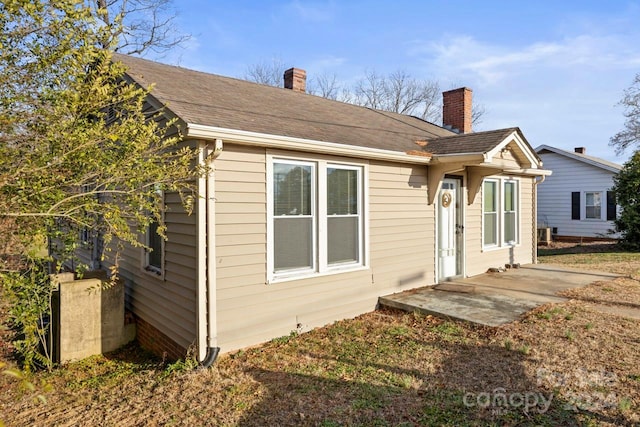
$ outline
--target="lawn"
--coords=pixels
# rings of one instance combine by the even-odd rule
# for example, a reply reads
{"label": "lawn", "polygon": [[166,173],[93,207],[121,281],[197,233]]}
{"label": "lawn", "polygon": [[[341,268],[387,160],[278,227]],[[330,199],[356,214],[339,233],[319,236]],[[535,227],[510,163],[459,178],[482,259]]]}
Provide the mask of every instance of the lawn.
{"label": "lawn", "polygon": [[[307,425],[320,426],[361,425],[397,426],[526,425],[630,425],[640,421],[640,321],[617,314],[640,308],[640,254],[623,253],[613,246],[555,248],[540,250],[540,261],[622,274],[622,278],[567,292],[568,302],[540,307],[511,324],[493,328],[390,310],[381,310],[302,334],[278,338],[264,345],[221,356],[211,369],[192,369],[188,360],[169,364],[151,357],[134,345],[114,353],[71,364],[50,373],[39,373],[30,380],[38,387],[42,380],[54,386],[45,403],[33,400],[35,392],[22,389],[14,379],[0,375],[0,417],[8,426],[45,425]],[[1,359],[12,364],[8,352],[0,352]]]}

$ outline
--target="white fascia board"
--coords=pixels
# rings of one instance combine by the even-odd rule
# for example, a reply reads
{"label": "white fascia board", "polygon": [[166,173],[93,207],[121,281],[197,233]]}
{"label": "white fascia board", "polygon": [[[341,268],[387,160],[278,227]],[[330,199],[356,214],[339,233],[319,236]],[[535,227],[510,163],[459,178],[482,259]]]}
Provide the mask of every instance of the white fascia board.
{"label": "white fascia board", "polygon": [[547,176],[552,175],[552,170],[539,169],[535,169],[525,168],[526,169],[522,169],[513,171],[510,170],[505,172],[512,174],[531,176]]}
{"label": "white fascia board", "polygon": [[543,150],[547,150],[553,153],[579,161],[611,172],[617,174],[622,169],[615,168],[609,165],[602,163],[596,161],[592,159],[584,157],[566,150],[560,149],[546,145],[540,145],[534,150],[538,153]]}
{"label": "white fascia board", "polygon": [[268,134],[195,124],[187,124],[185,137],[189,138],[210,140],[221,139],[225,142],[246,145],[260,146],[264,147],[344,156],[367,159],[397,161],[402,163],[429,164],[432,157],[412,155],[397,151],[371,148],[291,137]]}
{"label": "white fascia board", "polygon": [[470,162],[475,163],[484,161],[484,155],[480,153],[460,153],[456,154],[434,155],[433,159],[431,163],[457,163],[461,162],[468,163]]}
{"label": "white fascia board", "polygon": [[485,155],[488,160],[492,158],[500,152],[504,148],[513,140],[514,140],[521,150],[525,155],[530,164],[540,166],[539,161],[531,150],[520,137],[516,131],[514,131],[504,139],[504,140],[491,150],[486,153]]}

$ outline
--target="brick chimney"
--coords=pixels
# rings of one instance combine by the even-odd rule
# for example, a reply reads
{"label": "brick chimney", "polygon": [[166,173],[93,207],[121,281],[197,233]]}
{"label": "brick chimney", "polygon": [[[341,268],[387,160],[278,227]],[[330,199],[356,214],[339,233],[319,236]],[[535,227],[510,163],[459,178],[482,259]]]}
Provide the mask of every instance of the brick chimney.
{"label": "brick chimney", "polygon": [[472,132],[472,90],[465,87],[443,92],[443,126],[463,134]]}
{"label": "brick chimney", "polygon": [[290,68],[284,72],[284,87],[302,93],[306,92],[306,71],[301,69],[295,68]]}
{"label": "brick chimney", "polygon": [[586,148],[584,147],[575,147],[574,150],[575,153],[582,154],[586,154]]}

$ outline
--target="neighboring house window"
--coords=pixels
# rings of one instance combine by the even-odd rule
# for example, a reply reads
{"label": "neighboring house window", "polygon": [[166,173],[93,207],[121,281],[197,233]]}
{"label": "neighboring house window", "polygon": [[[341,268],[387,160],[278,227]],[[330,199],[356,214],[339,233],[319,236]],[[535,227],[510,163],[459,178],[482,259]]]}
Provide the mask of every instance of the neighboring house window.
{"label": "neighboring house window", "polygon": [[483,246],[488,248],[493,247],[499,247],[503,245],[512,245],[517,244],[519,232],[519,220],[518,216],[519,198],[519,194],[518,181],[506,179],[486,179],[483,184]]}
{"label": "neighboring house window", "polygon": [[[147,247],[144,251],[144,270],[160,275],[163,275],[164,263],[164,240],[158,233],[159,224],[157,220],[153,220],[147,228],[145,235],[145,244]],[[158,189],[157,191],[160,196],[160,201],[163,205],[163,195],[162,190]]]}
{"label": "neighboring house window", "polygon": [[271,190],[269,197],[269,229],[270,249],[269,260],[270,276],[276,279],[321,273],[339,269],[363,266],[364,228],[363,166],[341,165],[323,161],[304,161],[284,159],[272,159],[269,180],[269,186]]}
{"label": "neighboring house window", "polygon": [[617,215],[617,209],[615,195],[613,191],[589,191],[583,192],[577,191],[571,193],[571,220],[580,220],[584,219],[591,220],[603,220],[612,221],[616,219]]}
{"label": "neighboring house window", "polygon": [[585,219],[601,219],[602,215],[601,213],[602,199],[602,192],[585,192]]}

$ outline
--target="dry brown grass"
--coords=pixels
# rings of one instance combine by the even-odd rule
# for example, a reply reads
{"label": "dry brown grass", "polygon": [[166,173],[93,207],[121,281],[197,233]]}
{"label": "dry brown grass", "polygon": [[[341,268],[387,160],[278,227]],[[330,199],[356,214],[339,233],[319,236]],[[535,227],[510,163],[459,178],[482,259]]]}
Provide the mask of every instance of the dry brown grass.
{"label": "dry brown grass", "polygon": [[[0,413],[9,426],[47,425],[316,425],[320,426],[353,425],[627,425],[640,424],[640,321],[595,310],[593,300],[614,307],[640,303],[640,287],[636,278],[640,264],[637,254],[615,263],[610,252],[601,251],[586,259],[566,258],[568,265],[600,265],[599,258],[628,277],[600,283],[569,293],[572,300],[563,304],[546,305],[529,313],[519,321],[498,328],[480,327],[458,322],[388,310],[377,311],[297,336],[279,338],[264,345],[223,356],[208,370],[180,370],[181,365],[168,365],[148,359],[148,355],[135,347],[69,365],[51,374],[38,374],[34,380],[46,379],[55,386],[46,405],[34,403],[29,393],[21,392],[10,378],[0,378]],[[514,397],[528,393],[554,394],[550,409],[541,415],[535,407],[527,413],[518,405],[484,408],[464,406],[465,393],[494,395],[503,392]],[[564,263],[562,257],[576,254],[547,255],[543,260]]]}

